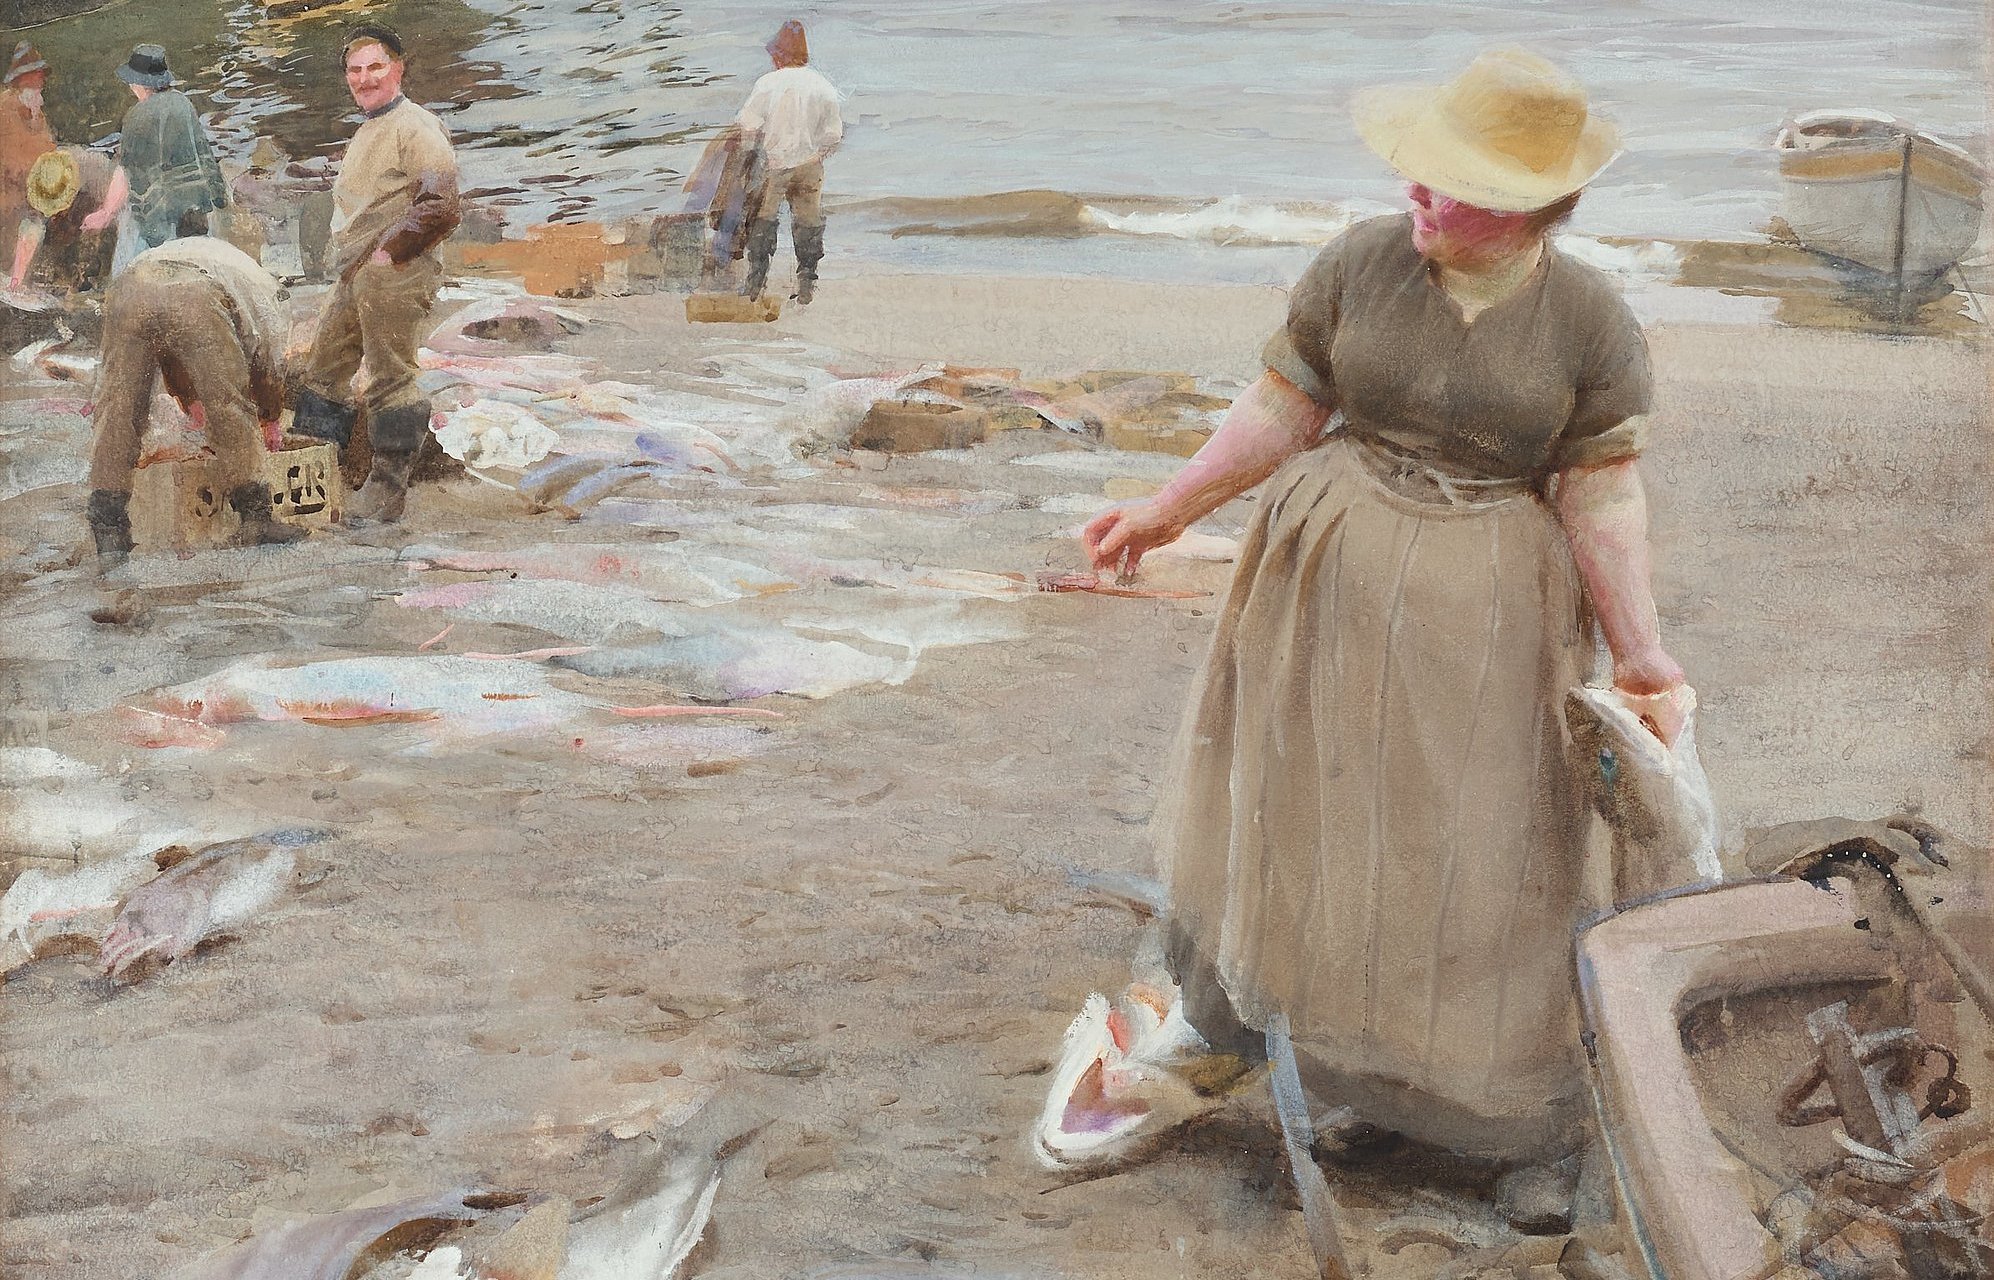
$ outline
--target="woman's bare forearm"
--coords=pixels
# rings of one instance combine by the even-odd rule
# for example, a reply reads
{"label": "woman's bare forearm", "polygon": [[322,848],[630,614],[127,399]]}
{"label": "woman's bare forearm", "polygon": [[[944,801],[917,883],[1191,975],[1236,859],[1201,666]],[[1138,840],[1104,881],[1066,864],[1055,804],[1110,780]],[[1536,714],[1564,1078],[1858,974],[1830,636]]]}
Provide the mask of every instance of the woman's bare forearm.
{"label": "woman's bare forearm", "polygon": [[123,210],[128,200],[130,190],[128,174],[121,165],[115,168],[104,198],[99,208],[100,214],[106,218],[114,217]]}
{"label": "woman's bare forearm", "polygon": [[1646,496],[1632,459],[1601,466],[1571,469],[1560,474],[1556,508],[1614,661],[1616,684],[1633,693],[1658,693],[1681,683],[1682,671],[1662,647],[1652,591]]}
{"label": "woman's bare forearm", "polygon": [[1250,385],[1231,407],[1217,431],[1153,500],[1184,525],[1192,523],[1268,478],[1286,459],[1317,441],[1331,412],[1278,374],[1269,372]]}

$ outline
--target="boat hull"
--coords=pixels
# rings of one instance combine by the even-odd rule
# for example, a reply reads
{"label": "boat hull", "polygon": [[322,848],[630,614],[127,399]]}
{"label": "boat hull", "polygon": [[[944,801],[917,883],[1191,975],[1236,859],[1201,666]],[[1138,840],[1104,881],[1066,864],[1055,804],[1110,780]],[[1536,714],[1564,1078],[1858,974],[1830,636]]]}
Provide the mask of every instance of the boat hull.
{"label": "boat hull", "polygon": [[1907,281],[1940,275],[1971,250],[1980,234],[1984,215],[1984,174],[1974,159],[1955,148],[1916,132],[1875,130],[1868,136],[1827,139],[1811,138],[1791,126],[1781,134],[1780,161],[1787,224],[1805,247],[1874,273],[1895,278],[1900,270]]}

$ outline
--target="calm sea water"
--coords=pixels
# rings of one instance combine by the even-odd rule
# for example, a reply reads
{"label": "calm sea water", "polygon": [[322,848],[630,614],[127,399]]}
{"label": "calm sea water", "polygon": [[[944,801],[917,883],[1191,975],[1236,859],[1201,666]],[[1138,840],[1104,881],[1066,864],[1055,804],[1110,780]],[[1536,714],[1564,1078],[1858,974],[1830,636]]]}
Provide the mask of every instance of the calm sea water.
{"label": "calm sea water", "polygon": [[[396,24],[412,45],[412,95],[442,110],[460,145],[468,186],[517,223],[676,209],[687,168],[767,65],[761,43],[786,16],[808,23],[814,63],[847,93],[848,142],[830,170],[834,196],[959,198],[1013,189],[1165,197],[1190,217],[1019,242],[874,235],[867,254],[959,266],[1028,255],[1034,265],[1154,266],[1158,239],[1179,242],[1170,260],[1196,275],[1286,275],[1297,254],[1278,246],[1325,235],[1339,215],[1394,201],[1396,181],[1356,140],[1346,114],[1351,92],[1370,83],[1444,78],[1490,44],[1523,43],[1570,66],[1623,129],[1628,152],[1588,196],[1577,227],[1601,235],[1749,238],[1778,207],[1769,138],[1790,111],[1852,105],[1892,111],[1978,148],[1987,136],[1987,5],[1973,0],[1538,0],[1475,4],[1436,0],[1321,0],[1243,4],[1132,0],[783,4],[738,0],[350,0],[299,19],[269,19],[259,0],[115,0],[99,10],[46,23],[29,32],[56,68],[51,111],[65,138],[107,139],[128,100],[110,71],[135,40],[162,41],[234,156],[267,134],[295,157],[332,153],[353,125],[335,54],[341,28],[364,15]],[[1329,216],[1285,220],[1269,205],[1308,201]],[[860,214],[847,225],[883,234],[889,220]],[[1232,196],[1217,217],[1198,206]]]}

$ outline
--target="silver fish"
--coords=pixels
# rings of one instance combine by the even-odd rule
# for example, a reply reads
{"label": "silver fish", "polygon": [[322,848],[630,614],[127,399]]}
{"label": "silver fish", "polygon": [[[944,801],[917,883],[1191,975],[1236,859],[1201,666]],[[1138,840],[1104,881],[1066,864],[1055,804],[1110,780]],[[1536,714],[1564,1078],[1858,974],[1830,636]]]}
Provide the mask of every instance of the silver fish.
{"label": "silver fish", "polygon": [[455,1190],[364,1208],[354,1209],[286,1224],[171,1272],[167,1280],[344,1280],[362,1258],[411,1247],[453,1223],[477,1219],[485,1210],[478,1192]]}
{"label": "silver fish", "polygon": [[725,1163],[766,1124],[753,1101],[731,1096],[710,1102],[680,1131],[659,1136],[662,1146],[616,1192],[571,1225],[559,1280],[672,1280],[705,1231]]}
{"label": "silver fish", "polygon": [[1572,690],[1566,698],[1566,720],[1576,746],[1582,782],[1591,802],[1612,832],[1615,902],[1626,903],[1672,889],[1721,881],[1725,877],[1718,852],[1719,830],[1715,803],[1695,745],[1693,711],[1672,745],[1665,744],[1613,690],[1586,686]]}

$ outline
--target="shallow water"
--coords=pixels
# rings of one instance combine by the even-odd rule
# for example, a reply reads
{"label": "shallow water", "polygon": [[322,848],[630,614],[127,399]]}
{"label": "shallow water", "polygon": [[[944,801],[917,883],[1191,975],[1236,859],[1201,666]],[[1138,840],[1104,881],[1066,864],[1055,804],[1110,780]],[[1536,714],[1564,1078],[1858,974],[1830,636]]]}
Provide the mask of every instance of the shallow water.
{"label": "shallow water", "polygon": [[[395,24],[411,44],[411,94],[441,110],[460,144],[468,188],[514,223],[670,211],[700,144],[729,118],[766,61],[760,44],[791,13],[809,23],[814,63],[847,92],[848,142],[830,167],[833,198],[960,197],[1017,189],[1169,198],[1156,217],[1117,228],[1098,219],[1021,249],[1013,236],[871,238],[865,253],[918,265],[978,266],[1044,255],[1050,270],[1072,264],[1166,274],[1165,260],[1197,276],[1284,277],[1310,232],[1396,197],[1396,181],[1357,141],[1346,120],[1350,93],[1366,84],[1445,77],[1489,44],[1524,43],[1569,65],[1623,129],[1628,152],[1587,198],[1576,229],[1614,235],[1735,238],[1753,235],[1778,206],[1770,136],[1790,111],[1851,104],[1892,111],[1976,146],[1986,135],[1986,6],[1973,0],[1891,0],[1832,6],[1788,0],[1537,0],[1501,6],[1437,0],[1266,0],[1253,4],[928,0],[801,7],[733,0],[684,8],[657,0],[349,0],[300,18],[270,20],[258,0],[115,0],[104,9],[44,24],[29,33],[56,68],[50,108],[62,136],[108,140],[128,99],[110,71],[133,41],[163,40],[233,157],[267,133],[295,157],[331,154],[354,123],[335,54],[341,30],[362,15]],[[1216,255],[1145,248],[1157,239],[1226,247]],[[881,212],[860,212],[854,224],[878,233],[897,225]],[[1270,205],[1299,200],[1328,209],[1300,219]],[[1218,224],[1202,203],[1237,196]]]}

